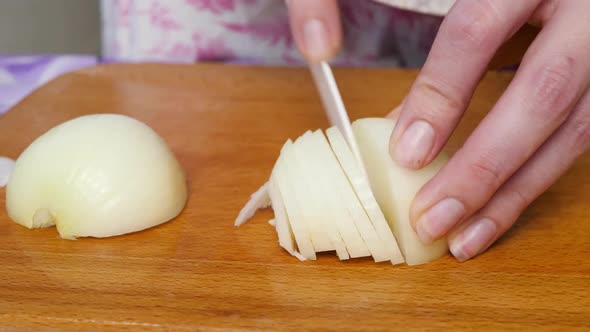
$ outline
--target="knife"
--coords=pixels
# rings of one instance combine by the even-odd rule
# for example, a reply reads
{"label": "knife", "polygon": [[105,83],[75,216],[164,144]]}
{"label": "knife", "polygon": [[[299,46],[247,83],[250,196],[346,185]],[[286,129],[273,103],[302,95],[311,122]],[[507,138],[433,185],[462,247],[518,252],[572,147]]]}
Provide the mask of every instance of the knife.
{"label": "knife", "polygon": [[367,178],[367,174],[357,142],[353,132],[349,118],[332,71],[328,63],[324,61],[314,63],[310,63],[309,66],[327,116],[331,125],[337,127],[344,137],[349,147],[358,163],[360,169],[363,175]]}

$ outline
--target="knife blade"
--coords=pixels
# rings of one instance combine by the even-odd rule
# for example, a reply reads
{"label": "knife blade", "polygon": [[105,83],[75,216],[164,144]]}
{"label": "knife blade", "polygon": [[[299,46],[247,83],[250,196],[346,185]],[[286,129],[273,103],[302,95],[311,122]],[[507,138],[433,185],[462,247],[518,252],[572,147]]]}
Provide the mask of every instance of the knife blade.
{"label": "knife blade", "polygon": [[309,67],[320,96],[323,105],[329,121],[332,126],[336,126],[340,131],[344,137],[349,147],[358,163],[360,170],[366,178],[367,174],[357,142],[352,129],[351,123],[332,71],[330,66],[326,61],[321,61],[316,63],[310,63]]}

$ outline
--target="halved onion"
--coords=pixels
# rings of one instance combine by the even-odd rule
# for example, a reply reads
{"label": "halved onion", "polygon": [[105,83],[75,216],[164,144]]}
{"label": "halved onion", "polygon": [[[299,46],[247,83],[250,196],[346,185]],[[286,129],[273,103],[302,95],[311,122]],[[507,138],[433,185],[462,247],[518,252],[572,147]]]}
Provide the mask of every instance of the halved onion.
{"label": "halved onion", "polygon": [[79,237],[107,237],[138,231],[161,224],[177,216],[184,208],[187,198],[187,188],[184,172],[173,154],[164,141],[148,126],[132,118],[120,115],[101,114],[80,117],[58,125],[34,141],[17,160],[8,184],[6,203],[9,216],[17,223],[29,228],[49,227],[55,225],[62,238],[71,239]]}

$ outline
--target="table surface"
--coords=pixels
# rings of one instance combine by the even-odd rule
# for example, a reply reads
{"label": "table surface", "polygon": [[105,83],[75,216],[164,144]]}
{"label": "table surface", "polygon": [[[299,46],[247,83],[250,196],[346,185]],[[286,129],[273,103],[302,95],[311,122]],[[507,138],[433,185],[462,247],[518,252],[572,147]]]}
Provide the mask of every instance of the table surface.
{"label": "table surface", "polygon": [[[250,194],[266,181],[283,142],[308,130],[327,126],[315,89],[306,70],[291,68],[257,68],[211,65],[110,65],[68,74],[48,84],[0,118],[0,154],[16,158],[30,142],[51,127],[76,116],[93,113],[123,113],[142,120],[158,131],[173,149],[189,176],[190,194],[188,206],[177,219],[147,231],[109,239],[82,239],[71,241],[59,239],[55,229],[29,230],[10,222],[4,208],[0,209],[0,330],[213,330],[429,330],[447,328],[453,330],[590,330],[590,190],[590,156],[582,157],[569,173],[528,208],[515,227],[483,256],[461,264],[447,256],[427,265],[412,267],[375,264],[369,258],[340,262],[332,255],[321,255],[316,262],[300,262],[279,248],[274,230],[266,222],[273,217],[270,210],[261,211],[247,225],[235,229],[233,221]],[[414,80],[416,71],[373,69],[340,69],[335,71],[352,118],[383,115],[400,102]],[[513,78],[509,73],[490,73],[484,78],[457,133],[448,146],[455,150]],[[0,188],[0,206],[5,206],[5,190]]]}

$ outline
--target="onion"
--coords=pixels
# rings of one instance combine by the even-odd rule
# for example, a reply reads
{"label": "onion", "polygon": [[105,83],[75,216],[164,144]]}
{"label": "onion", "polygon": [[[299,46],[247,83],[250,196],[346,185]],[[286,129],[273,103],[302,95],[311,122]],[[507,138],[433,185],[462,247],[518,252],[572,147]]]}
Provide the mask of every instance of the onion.
{"label": "onion", "polygon": [[252,217],[258,209],[269,207],[271,205],[271,201],[268,192],[268,183],[265,183],[259,190],[252,194],[250,199],[244,208],[240,212],[234,224],[236,226],[240,226]]}
{"label": "onion", "polygon": [[380,208],[368,182],[364,174],[357,163],[353,154],[339,130],[332,126],[326,132],[331,144],[333,150],[337,156],[343,169],[346,173],[351,184],[362,206],[365,210],[383,246],[384,254],[394,265],[405,262],[396,240],[390,229],[386,219]]}
{"label": "onion", "polygon": [[50,130],[32,143],[17,160],[8,184],[6,201],[8,213],[13,221],[28,228],[41,228],[55,225],[61,237],[67,239],[82,237],[109,237],[138,231],[158,225],[176,217],[184,208],[187,198],[187,188],[184,173],[175,157],[166,144],[150,127],[134,119],[122,115],[103,114],[85,116],[66,122]]}
{"label": "onion", "polygon": [[418,191],[425,184],[447,163],[448,157],[443,151],[438,157],[425,168],[418,170],[413,170],[405,168],[392,161],[389,154],[389,140],[394,127],[394,121],[383,119],[364,119],[353,122],[353,129],[365,164],[373,192],[396,238],[408,265],[416,265],[426,263],[436,259],[446,254],[448,249],[446,239],[441,239],[427,246],[420,241],[410,224],[409,213],[411,204]]}
{"label": "onion", "polygon": [[335,251],[340,260],[361,257],[372,256],[375,262],[389,261],[395,265],[405,262],[409,265],[421,264],[437,259],[447,252],[446,240],[442,239],[430,245],[422,244],[411,227],[409,219],[410,205],[418,190],[439,171],[449,158],[443,153],[429,166],[421,170],[408,170],[390,160],[388,149],[389,140],[395,123],[390,119],[370,118],[356,121],[353,127],[368,174],[368,179],[364,175],[340,131],[334,127],[327,129],[326,135],[320,130],[307,132],[293,142],[289,139],[284,145],[267,184],[255,194],[241,212],[236,225],[241,225],[253,216],[257,207],[266,207],[268,203],[263,193],[267,191],[275,216],[274,226],[279,238],[279,244],[298,259],[315,260],[317,252]]}
{"label": "onion", "polygon": [[14,167],[15,162],[11,159],[4,157],[0,157],[0,188],[1,188],[7,185],[10,175]]}

